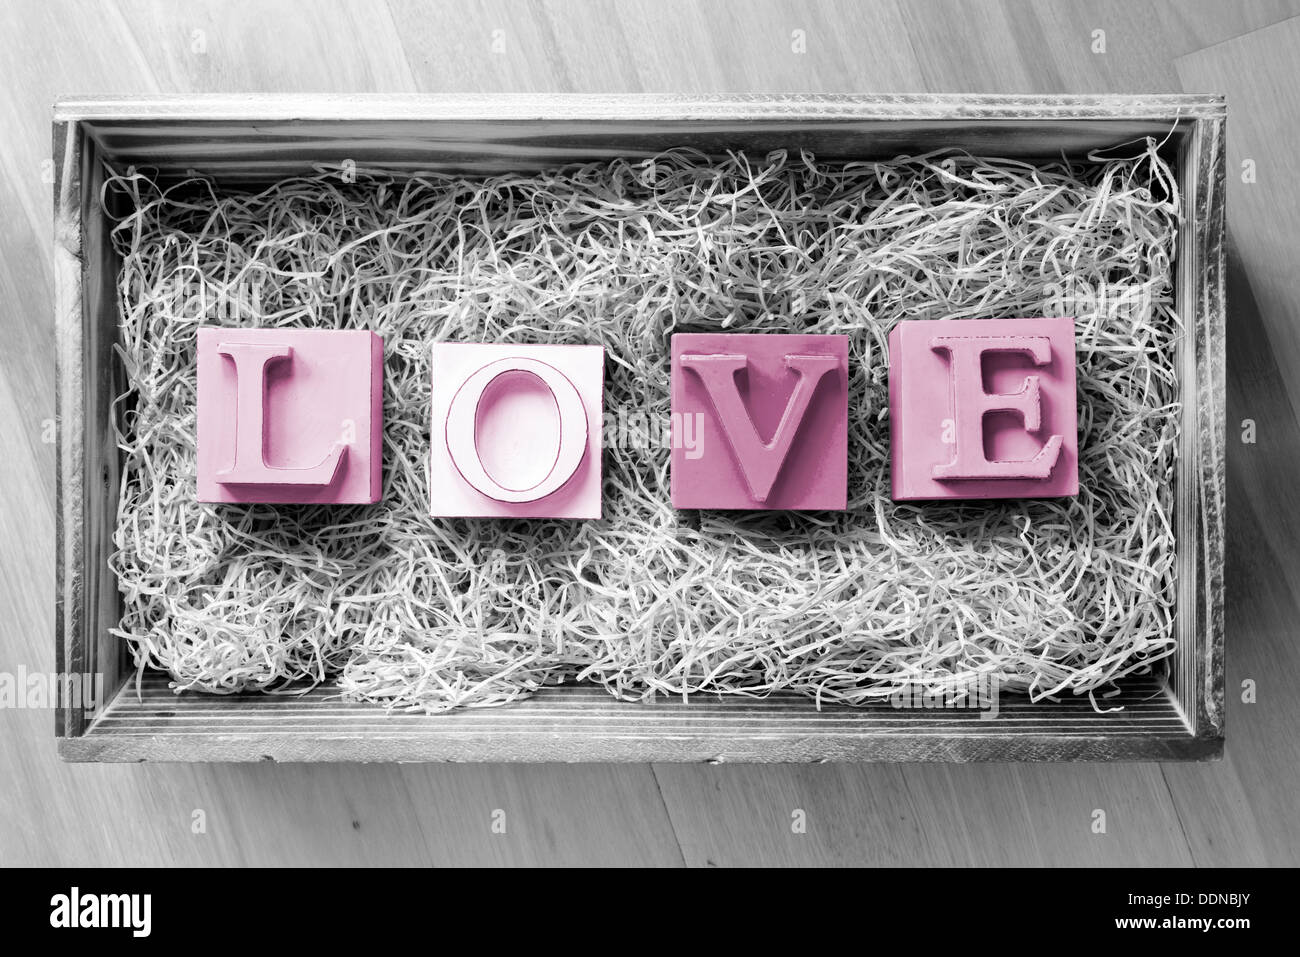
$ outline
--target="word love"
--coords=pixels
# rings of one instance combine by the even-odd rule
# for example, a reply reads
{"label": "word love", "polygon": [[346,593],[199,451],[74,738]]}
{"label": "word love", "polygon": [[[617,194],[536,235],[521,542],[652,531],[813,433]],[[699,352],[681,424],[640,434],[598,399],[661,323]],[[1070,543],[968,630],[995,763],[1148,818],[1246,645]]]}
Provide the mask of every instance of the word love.
{"label": "word love", "polygon": [[[1078,493],[1073,322],[1070,318],[904,322],[890,335],[891,473],[896,500],[1043,497]],[[370,332],[200,328],[198,346],[198,498],[208,502],[327,503],[377,502],[381,494],[382,341]],[[671,442],[671,497],[674,508],[843,510],[847,501],[849,338],[835,335],[676,334],[671,338],[671,420],[697,423],[692,442]],[[448,517],[600,518],[604,350],[598,346],[435,343],[431,349],[430,514]]]}

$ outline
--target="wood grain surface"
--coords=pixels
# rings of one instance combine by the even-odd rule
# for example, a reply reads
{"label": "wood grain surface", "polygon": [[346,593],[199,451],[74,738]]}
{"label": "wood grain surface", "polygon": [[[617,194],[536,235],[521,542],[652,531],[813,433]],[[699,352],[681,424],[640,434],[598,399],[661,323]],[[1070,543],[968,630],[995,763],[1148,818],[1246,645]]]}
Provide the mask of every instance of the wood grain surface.
{"label": "wood grain surface", "polygon": [[[715,766],[69,766],[56,759],[50,710],[0,709],[0,864],[641,864],[647,865],[826,864],[1195,864],[1300,864],[1300,830],[1293,826],[1300,789],[1297,620],[1297,387],[1283,371],[1300,356],[1300,298],[1295,267],[1300,133],[1294,55],[1300,32],[1300,0],[1242,3],[1111,0],[1104,2],[716,2],[676,0],[621,2],[215,2],[25,0],[0,6],[0,442],[4,497],[0,509],[0,673],[53,669],[54,512],[52,239],[50,221],[50,106],[62,94],[277,91],[400,92],[1227,92],[1230,172],[1254,159],[1256,182],[1230,176],[1229,227],[1235,250],[1229,295],[1228,740],[1226,760],[1212,765]],[[1243,445],[1236,423],[1254,419],[1258,442]],[[1241,684],[1254,680],[1258,701],[1242,703]],[[1105,811],[1106,833],[1093,833],[1097,810]]]}

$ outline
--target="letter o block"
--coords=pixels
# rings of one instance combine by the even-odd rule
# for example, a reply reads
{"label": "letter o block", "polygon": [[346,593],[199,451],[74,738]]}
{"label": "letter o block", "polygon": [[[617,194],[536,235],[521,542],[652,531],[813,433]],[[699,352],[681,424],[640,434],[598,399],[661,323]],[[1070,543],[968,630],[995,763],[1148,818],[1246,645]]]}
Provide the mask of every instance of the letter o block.
{"label": "letter o block", "polygon": [[1078,493],[1078,466],[1074,322],[1073,318],[1030,318],[1026,319],[901,321],[889,335],[889,369],[892,497],[897,501],[912,500],[1062,497]]}
{"label": "letter o block", "polygon": [[430,514],[442,517],[557,518],[600,519],[604,348],[596,346],[437,343],[432,348],[432,399],[430,481]]}
{"label": "letter o block", "polygon": [[773,510],[844,510],[847,499],[847,336],[837,335],[725,334],[674,334],[671,343],[671,408],[672,412],[671,495],[674,508]]}
{"label": "letter o block", "polygon": [[197,381],[197,501],[219,503],[330,504],[375,503],[382,495],[383,339],[366,330],[235,328],[205,326],[198,330]]}

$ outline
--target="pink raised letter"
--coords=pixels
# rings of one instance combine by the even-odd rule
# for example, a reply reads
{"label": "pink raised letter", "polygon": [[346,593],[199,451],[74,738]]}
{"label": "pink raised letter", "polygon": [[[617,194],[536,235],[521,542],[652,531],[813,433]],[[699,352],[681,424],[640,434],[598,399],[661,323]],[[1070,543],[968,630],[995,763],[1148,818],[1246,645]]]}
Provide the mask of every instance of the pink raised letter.
{"label": "pink raised letter", "polygon": [[347,444],[336,440],[319,464],[306,467],[273,467],[267,464],[266,366],[278,360],[291,360],[294,351],[288,344],[276,343],[220,342],[217,352],[234,360],[237,385],[237,397],[235,407],[235,454],[232,466],[217,472],[217,481],[225,484],[323,486],[333,481],[347,453]]}
{"label": "pink raised letter", "polygon": [[1073,318],[907,321],[897,324],[889,336],[889,375],[892,497],[897,500],[1057,497],[1078,494],[1078,467],[1074,331]]}
{"label": "pink raised letter", "polygon": [[986,415],[993,412],[1020,412],[1026,431],[1037,432],[1041,429],[1041,399],[1039,377],[1030,374],[1019,392],[988,394],[983,387],[983,358],[987,352],[1015,352],[1027,354],[1038,367],[1051,362],[1051,345],[1047,336],[1016,336],[937,336],[931,340],[931,348],[948,352],[954,404],[954,459],[949,463],[935,466],[931,472],[936,479],[1043,479],[1048,477],[1059,456],[1063,436],[1053,434],[1034,458],[1028,460],[989,462],[984,447],[984,423]]}
{"label": "pink raised letter", "polygon": [[[476,371],[463,383],[453,399],[447,416],[445,438],[448,451],[462,477],[481,493],[501,502],[516,503],[537,501],[559,490],[577,471],[587,451],[588,421],[582,398],[571,381],[555,368],[539,360],[521,356],[495,360]],[[477,421],[484,394],[492,384],[513,373],[522,373],[535,377],[547,387],[554,402],[558,416],[558,446],[548,471],[535,483],[523,488],[510,488],[496,481],[487,471],[480,456]]]}
{"label": "pink raised letter", "polygon": [[432,346],[432,429],[434,440],[430,458],[430,514],[448,517],[600,518],[601,511],[601,427],[604,349],[598,346],[437,343]]}
{"label": "pink raised letter", "polygon": [[795,434],[803,420],[814,391],[823,376],[840,368],[840,359],[833,355],[784,355],[784,365],[799,377],[771,440],[763,443],[741,398],[734,374],[747,368],[748,360],[744,355],[702,355],[688,354],[681,357],[683,367],[700,377],[711,400],[720,423],[747,483],[751,498],[760,505],[765,503],[793,442]]}
{"label": "pink raised letter", "polygon": [[[677,334],[672,337],[671,391],[674,434],[671,461],[672,502],[676,508],[763,509],[844,509],[847,491],[847,337],[826,335]],[[696,446],[689,448],[683,440],[695,426]]]}
{"label": "pink raised letter", "polygon": [[203,326],[197,332],[197,499],[202,502],[335,504],[374,503],[382,494],[381,467],[383,382],[383,340],[367,330],[274,329]]}

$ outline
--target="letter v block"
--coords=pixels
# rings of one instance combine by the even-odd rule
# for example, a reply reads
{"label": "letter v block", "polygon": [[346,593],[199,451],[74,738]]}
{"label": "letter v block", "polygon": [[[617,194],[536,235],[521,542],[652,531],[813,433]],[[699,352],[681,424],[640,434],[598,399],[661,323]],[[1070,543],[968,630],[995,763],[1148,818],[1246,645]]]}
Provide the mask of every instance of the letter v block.
{"label": "letter v block", "polygon": [[430,476],[430,514],[443,517],[536,518],[596,519],[601,518],[603,377],[604,351],[602,346],[437,343],[432,346],[432,395]]}
{"label": "letter v block", "polygon": [[889,336],[892,498],[898,500],[1060,497],[1078,494],[1078,475],[1074,320],[1070,318],[1031,318],[1027,319],[909,321],[898,323]]}
{"label": "letter v block", "polygon": [[671,401],[673,436],[671,455],[671,498],[674,508],[828,510],[844,510],[847,498],[847,336],[836,335],[717,334],[675,334],[671,343]]}
{"label": "letter v block", "polygon": [[259,329],[204,326],[198,330],[197,389],[197,500],[204,502],[303,504],[375,503],[381,495],[383,340],[365,330]]}

